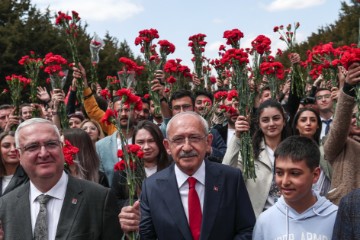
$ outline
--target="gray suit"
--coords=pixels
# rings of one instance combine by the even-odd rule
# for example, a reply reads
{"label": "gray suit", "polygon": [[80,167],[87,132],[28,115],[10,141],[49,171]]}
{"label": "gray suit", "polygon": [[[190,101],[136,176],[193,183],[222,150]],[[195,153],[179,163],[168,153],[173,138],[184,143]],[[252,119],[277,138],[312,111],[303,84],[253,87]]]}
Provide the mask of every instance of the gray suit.
{"label": "gray suit", "polygon": [[104,138],[96,142],[96,150],[100,160],[100,166],[99,170],[105,173],[106,176],[108,180],[110,186],[112,185],[112,181],[114,173],[114,165],[119,161],[117,155],[118,150],[117,137],[118,132],[116,131],[111,135]]}
{"label": "gray suit", "polygon": [[[69,176],[69,179],[63,205],[61,211],[55,239],[58,240],[72,239],[81,240],[92,240],[99,239],[108,240],[121,238],[121,231],[116,212],[117,207],[115,197],[110,193],[110,189],[105,188],[97,184],[88,181],[82,180]],[[29,196],[30,182],[9,193],[0,199],[0,215],[6,240],[32,240],[33,238],[31,223],[30,206]]]}

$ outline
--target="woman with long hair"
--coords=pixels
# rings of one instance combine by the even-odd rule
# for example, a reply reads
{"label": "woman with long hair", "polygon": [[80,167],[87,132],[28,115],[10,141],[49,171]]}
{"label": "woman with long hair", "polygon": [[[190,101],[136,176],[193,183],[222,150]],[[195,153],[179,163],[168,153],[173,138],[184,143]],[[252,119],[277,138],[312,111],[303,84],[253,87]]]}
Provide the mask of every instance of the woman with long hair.
{"label": "woman with long hair", "polygon": [[[139,122],[136,127],[133,134],[132,139],[132,143],[139,145],[144,153],[143,160],[146,177],[148,177],[157,172],[167,167],[170,164],[166,150],[163,144],[163,136],[158,126],[152,122],[147,120]],[[114,174],[112,185],[111,187],[117,198],[118,202],[119,210],[124,206],[128,199],[128,193],[126,185],[126,175],[125,171],[116,171]]]}
{"label": "woman with long hair", "polygon": [[80,128],[82,129],[89,134],[90,137],[95,147],[95,143],[99,140],[103,138],[105,136],[103,131],[99,123],[96,121],[92,119],[86,119],[81,123]]}
{"label": "woman with long hair", "polygon": [[[255,124],[256,128],[252,140],[256,175],[256,179],[247,179],[245,182],[255,214],[258,217],[260,213],[273,205],[281,195],[277,188],[274,179],[274,152],[279,143],[287,137],[286,120],[286,116],[284,110],[279,102],[271,99],[269,99],[262,103],[257,110],[257,114],[255,120]],[[239,116],[235,124],[236,133],[228,146],[223,163],[229,165],[243,169],[243,162],[241,158],[240,147],[240,137],[242,132],[250,131],[250,124],[245,116]]]}
{"label": "woman with long hair", "polygon": [[98,157],[93,143],[89,135],[83,130],[79,128],[74,128],[72,129],[65,129],[63,132],[64,142],[67,140],[74,146],[78,148],[79,150],[74,160],[74,164],[67,167],[69,168],[70,174],[81,179],[92,181],[100,184],[106,187],[110,187],[107,179],[103,173],[99,171],[100,161]]}
{"label": "woman with long hair", "polygon": [[321,173],[319,179],[316,184],[313,185],[314,189],[318,191],[321,196],[325,196],[330,189],[331,184],[332,172],[332,168],[328,161],[324,160],[324,152],[323,145],[320,140],[320,138],[322,127],[321,119],[319,113],[315,109],[311,108],[301,108],[297,113],[294,118],[292,126],[293,134],[307,137],[313,140],[318,144],[321,155],[320,162]]}
{"label": "woman with long hair", "polygon": [[1,148],[0,155],[0,183],[1,189],[0,196],[4,195],[23,184],[28,182],[28,176],[20,165],[20,161],[17,155],[15,144],[14,132],[8,131],[9,132],[4,132],[0,134],[0,144]]}

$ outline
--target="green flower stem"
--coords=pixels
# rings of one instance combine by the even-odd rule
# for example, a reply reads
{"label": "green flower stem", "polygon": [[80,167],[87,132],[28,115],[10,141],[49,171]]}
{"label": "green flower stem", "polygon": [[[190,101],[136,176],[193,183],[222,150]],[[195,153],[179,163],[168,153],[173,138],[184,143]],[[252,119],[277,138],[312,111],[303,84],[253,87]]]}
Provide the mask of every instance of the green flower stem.
{"label": "green flower stem", "polygon": [[66,107],[64,102],[60,102],[59,107],[59,116],[62,128],[63,129],[69,129],[69,125],[68,118],[66,112]]}

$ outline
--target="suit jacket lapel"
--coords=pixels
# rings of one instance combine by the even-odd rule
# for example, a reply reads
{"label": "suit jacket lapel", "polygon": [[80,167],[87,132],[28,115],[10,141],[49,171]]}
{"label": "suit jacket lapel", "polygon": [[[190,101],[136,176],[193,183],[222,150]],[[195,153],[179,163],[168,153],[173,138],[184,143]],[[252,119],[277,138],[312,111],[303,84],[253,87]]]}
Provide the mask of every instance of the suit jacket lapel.
{"label": "suit jacket lapel", "polygon": [[80,208],[83,201],[83,197],[81,194],[83,190],[81,186],[78,182],[74,181],[73,177],[69,175],[69,178],[66,192],[61,212],[56,234],[56,239],[67,239],[68,234],[70,233],[76,216]]}
{"label": "suit jacket lapel", "polygon": [[202,226],[200,239],[209,239],[217,214],[219,208],[220,200],[224,187],[224,178],[220,177],[221,173],[210,161],[206,161],[205,164],[206,173],[205,178],[205,187],[204,204],[203,209]]}
{"label": "suit jacket lapel", "polygon": [[33,236],[32,232],[30,207],[29,194],[30,184],[28,183],[21,188],[23,188],[17,195],[16,204],[13,206],[17,206],[12,210],[14,211],[13,215],[17,222],[16,223],[18,226],[17,239],[26,240],[32,240]]}
{"label": "suit jacket lapel", "polygon": [[157,180],[157,184],[158,184],[162,191],[162,195],[172,218],[173,218],[174,222],[177,226],[185,239],[192,239],[192,237],[188,223],[181,200],[174,169],[174,163],[169,169],[169,174],[167,178]]}
{"label": "suit jacket lapel", "polygon": [[19,165],[17,168],[15,173],[5,190],[3,194],[4,195],[10,191],[14,189],[18,186],[25,182],[27,177],[22,167]]}

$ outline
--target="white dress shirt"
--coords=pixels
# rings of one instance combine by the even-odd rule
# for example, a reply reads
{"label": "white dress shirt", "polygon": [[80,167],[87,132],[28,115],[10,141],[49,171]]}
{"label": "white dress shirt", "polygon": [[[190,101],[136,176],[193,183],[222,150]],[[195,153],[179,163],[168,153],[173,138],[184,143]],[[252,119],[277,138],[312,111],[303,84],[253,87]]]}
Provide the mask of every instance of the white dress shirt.
{"label": "white dress shirt", "polygon": [[60,216],[60,214],[63,204],[68,182],[68,176],[64,171],[61,177],[54,187],[47,192],[43,193],[36,188],[34,184],[30,180],[30,197],[29,195],[30,200],[31,216],[32,231],[34,234],[34,230],[37,216],[40,210],[40,206],[39,202],[35,200],[41,194],[53,196],[51,197],[47,204],[48,229],[48,240],[54,240],[56,235],[57,228]]}
{"label": "white dress shirt", "polygon": [[6,188],[10,182],[14,175],[9,175],[7,176],[3,176],[2,179],[2,192],[3,194]]}
{"label": "white dress shirt", "polygon": [[[327,126],[326,123],[323,122],[323,120],[328,120],[326,119],[325,119],[321,117],[320,116],[322,127],[320,136],[320,140],[321,140],[327,135],[325,134],[326,126]],[[333,116],[329,119],[332,119],[333,121]],[[330,124],[330,128],[331,126],[332,121]]]}
{"label": "white dress shirt", "polygon": [[[179,169],[175,163],[175,173],[181,199],[184,209],[188,221],[189,223],[188,205],[188,201],[189,185],[187,180],[190,177]],[[203,161],[201,165],[197,171],[191,176],[197,179],[197,184],[196,182],[195,188],[199,197],[200,202],[201,206],[201,211],[203,212],[205,185],[205,161]]]}

